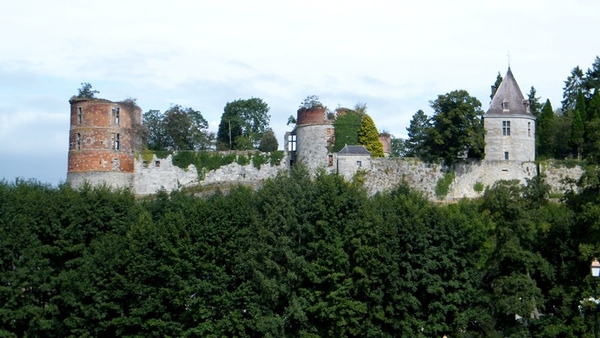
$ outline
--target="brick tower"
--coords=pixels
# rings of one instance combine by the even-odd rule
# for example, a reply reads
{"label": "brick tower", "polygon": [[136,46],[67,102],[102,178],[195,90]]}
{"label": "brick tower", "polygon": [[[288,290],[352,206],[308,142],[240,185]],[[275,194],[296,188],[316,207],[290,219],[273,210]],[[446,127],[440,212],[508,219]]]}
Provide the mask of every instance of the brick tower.
{"label": "brick tower", "polygon": [[69,101],[71,109],[70,118],[69,148],[67,182],[73,186],[78,186],[86,182],[93,185],[104,184],[116,188],[132,188],[134,169],[134,152],[137,142],[136,134],[141,126],[141,110],[132,99],[121,102],[113,102],[102,99],[89,99],[74,97]]}

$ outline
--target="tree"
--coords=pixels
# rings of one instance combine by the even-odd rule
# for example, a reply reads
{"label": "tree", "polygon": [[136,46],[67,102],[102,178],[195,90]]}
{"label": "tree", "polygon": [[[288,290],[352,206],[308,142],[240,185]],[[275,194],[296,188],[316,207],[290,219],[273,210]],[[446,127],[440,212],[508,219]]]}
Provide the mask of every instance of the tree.
{"label": "tree", "polygon": [[405,139],[392,137],[391,144],[391,157],[402,157],[406,156],[407,152],[406,141]]}
{"label": "tree", "polygon": [[584,74],[580,67],[578,66],[571,70],[571,74],[570,75],[565,82],[565,86],[563,88],[563,95],[562,108],[563,112],[574,110],[577,98],[578,93],[583,89],[584,78]]}
{"label": "tree", "polygon": [[364,145],[366,149],[370,152],[372,157],[384,157],[383,148],[382,144],[379,140],[379,134],[372,119],[369,115],[365,114],[362,119],[361,125],[358,130],[358,143]]}
{"label": "tree", "polygon": [[583,123],[586,123],[589,119],[587,115],[586,100],[586,98],[582,90],[581,92],[581,89],[578,93],[576,100],[575,109],[579,111],[581,119]]}
{"label": "tree", "polygon": [[163,150],[167,148],[167,139],[166,132],[164,127],[163,118],[163,114],[158,110],[149,110],[143,114],[143,118],[144,124],[148,130],[147,145],[149,149],[154,150]]}
{"label": "tree", "polygon": [[317,107],[324,107],[324,105],[319,101],[319,97],[315,95],[308,95],[301,103],[299,107],[299,109],[309,110],[313,109]]}
{"label": "tree", "polygon": [[405,142],[406,152],[406,157],[417,157],[422,158],[425,153],[425,143],[427,139],[427,131],[431,126],[431,122],[426,114],[422,110],[418,110],[413,116],[410,122],[410,126],[405,129],[408,131],[408,138]]}
{"label": "tree", "polygon": [[503,80],[503,77],[502,77],[500,72],[498,72],[494,85],[492,87],[492,94],[490,95],[490,99],[494,99],[493,98],[496,92]]}
{"label": "tree", "polygon": [[276,137],[275,134],[272,129],[268,129],[263,135],[260,141],[260,143],[258,149],[263,152],[273,152],[277,150],[278,148],[278,142]]}
{"label": "tree", "polygon": [[258,146],[263,134],[268,129],[270,118],[268,105],[261,98],[251,98],[246,100],[240,99],[227,103],[224,108],[217,134],[217,150],[222,150],[239,149],[237,142],[238,137],[243,137],[247,139],[254,148]]}
{"label": "tree", "polygon": [[585,86],[587,90],[588,95],[591,94],[592,89],[596,89],[600,88],[600,57],[596,56],[591,68],[586,71]]}
{"label": "tree", "polygon": [[532,86],[528,95],[528,97],[530,104],[530,112],[537,118],[541,110],[542,105],[539,101],[540,97],[536,97],[536,89]]}
{"label": "tree", "polygon": [[456,90],[444,95],[439,95],[437,99],[430,102],[431,106],[434,110],[434,114],[431,119],[432,127],[427,130],[427,153],[442,160],[448,165],[455,164],[458,160],[458,156],[467,152],[471,156],[477,157],[483,155],[483,150],[485,145],[484,136],[484,130],[482,120],[483,112],[481,109],[481,103],[474,97],[470,96],[468,92],[464,90]]}
{"label": "tree", "polygon": [[[364,116],[365,115],[354,110],[341,108],[343,109],[337,109],[338,113],[333,124],[334,128],[334,143],[332,152],[339,152],[346,145],[356,145],[360,144],[358,136],[358,131],[361,125]],[[341,111],[345,112],[340,114]]]}
{"label": "tree", "polygon": [[536,148],[538,153],[537,156],[544,158],[551,157],[553,156],[555,148],[555,130],[554,119],[555,115],[553,111],[552,106],[549,99],[547,99],[537,120],[536,134],[537,140]]}
{"label": "tree", "polygon": [[572,129],[570,143],[575,147],[578,159],[581,159],[581,146],[584,142],[584,121],[580,113],[579,109],[576,109],[573,116],[572,125]]}
{"label": "tree", "polygon": [[211,148],[214,140],[214,133],[207,131],[208,123],[204,118],[200,112],[188,107],[188,109],[179,105],[173,105],[163,113],[158,110],[150,110],[144,114],[144,123],[148,129],[149,134],[148,139],[148,148],[155,150],[207,150]]}
{"label": "tree", "polygon": [[92,90],[92,86],[90,83],[84,82],[85,83],[81,83],[81,88],[78,89],[78,92],[77,97],[80,98],[90,99],[94,99],[96,98],[95,94],[99,94],[99,91],[95,90]]}

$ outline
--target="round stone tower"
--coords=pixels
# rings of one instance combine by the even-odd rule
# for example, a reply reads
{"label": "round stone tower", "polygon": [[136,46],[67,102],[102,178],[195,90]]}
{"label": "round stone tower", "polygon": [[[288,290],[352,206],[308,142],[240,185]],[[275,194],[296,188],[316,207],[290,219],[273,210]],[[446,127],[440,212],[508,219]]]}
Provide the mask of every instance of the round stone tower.
{"label": "round stone tower", "polygon": [[333,157],[330,151],[334,136],[333,121],[327,118],[326,108],[322,106],[318,106],[310,109],[300,108],[297,113],[296,134],[297,139],[296,156],[296,161],[304,164],[312,171],[319,167],[327,167],[333,165]]}
{"label": "round stone tower", "polygon": [[485,139],[486,143],[485,148],[485,160],[535,161],[535,118],[530,111],[529,100],[525,99],[509,67],[506,75],[497,89],[493,88],[493,94],[492,101],[488,110],[484,115],[484,127],[486,131]]}
{"label": "round stone tower", "polygon": [[134,169],[134,150],[136,146],[136,132],[141,125],[141,110],[132,99],[121,102],[113,102],[102,99],[87,99],[74,97],[70,101],[70,126],[67,182],[73,186],[78,186],[86,182],[93,185],[104,184],[117,188],[127,187],[132,189]]}

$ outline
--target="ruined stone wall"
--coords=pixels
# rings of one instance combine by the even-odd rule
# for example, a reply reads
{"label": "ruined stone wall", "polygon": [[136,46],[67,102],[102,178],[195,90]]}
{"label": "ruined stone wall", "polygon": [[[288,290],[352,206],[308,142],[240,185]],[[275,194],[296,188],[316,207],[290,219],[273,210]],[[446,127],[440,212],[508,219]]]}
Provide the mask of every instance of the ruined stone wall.
{"label": "ruined stone wall", "polygon": [[168,191],[177,190],[185,187],[210,185],[215,184],[227,184],[232,185],[236,184],[255,185],[267,179],[276,177],[279,171],[288,169],[289,158],[282,159],[279,166],[272,166],[269,164],[263,164],[259,169],[254,167],[252,163],[242,166],[235,162],[212,171],[205,171],[200,181],[197,169],[193,164],[184,169],[180,168],[172,164],[172,156],[170,155],[165,159],[159,159],[154,155],[153,160],[146,163],[141,159],[135,159],[134,194],[143,195],[153,194],[162,189]]}
{"label": "ruined stone wall", "polygon": [[[371,170],[366,172],[365,185],[371,195],[379,191],[392,189],[403,181],[413,188],[424,193],[430,200],[439,200],[435,195],[435,189],[440,179],[444,177],[446,169],[440,165],[423,163],[419,159],[407,158],[376,158],[371,160]],[[526,184],[526,180],[534,177],[538,172],[538,167],[535,162],[505,161],[486,161],[473,161],[460,164],[455,167],[455,178],[449,189],[449,194],[440,199],[449,201],[464,198],[472,198],[479,197],[483,193],[475,191],[475,185],[479,183],[484,187],[490,187],[499,180],[517,180],[522,184]],[[546,181],[551,187],[552,193],[561,193],[570,187],[564,183],[565,178],[578,179],[581,175],[583,170],[579,167],[569,168],[556,166],[551,162],[547,164],[539,166],[540,172],[546,176]]]}

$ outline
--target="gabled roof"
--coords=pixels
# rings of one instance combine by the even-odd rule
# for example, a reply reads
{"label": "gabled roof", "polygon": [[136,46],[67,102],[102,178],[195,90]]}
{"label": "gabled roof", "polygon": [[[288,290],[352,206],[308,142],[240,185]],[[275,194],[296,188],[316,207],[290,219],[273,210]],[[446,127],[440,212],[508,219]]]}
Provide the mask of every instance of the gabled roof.
{"label": "gabled roof", "polygon": [[529,110],[529,105],[528,101],[524,102],[524,97],[509,67],[507,73],[503,79],[493,98],[489,108],[486,114],[508,114],[513,115],[515,114],[532,115]]}
{"label": "gabled roof", "polygon": [[341,149],[338,153],[338,154],[347,155],[369,155],[370,157],[371,153],[362,145],[345,145],[345,147]]}

